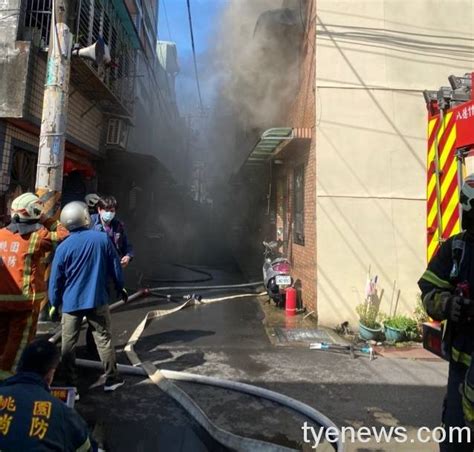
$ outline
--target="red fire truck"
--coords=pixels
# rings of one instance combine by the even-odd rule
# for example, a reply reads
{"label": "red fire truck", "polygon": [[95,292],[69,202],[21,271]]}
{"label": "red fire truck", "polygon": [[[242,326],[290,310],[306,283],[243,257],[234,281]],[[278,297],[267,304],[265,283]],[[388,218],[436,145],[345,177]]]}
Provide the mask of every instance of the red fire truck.
{"label": "red fire truck", "polygon": [[[428,113],[428,123],[427,138],[428,142],[427,157],[427,257],[428,263],[438,249],[441,243],[461,230],[461,216],[462,212],[459,205],[459,195],[462,182],[466,174],[474,171],[474,93],[472,89],[474,73],[470,73],[460,77],[452,75],[448,77],[450,86],[444,86],[436,91],[423,91]],[[441,357],[441,325],[437,322],[431,322],[424,325],[423,340],[426,348]]]}

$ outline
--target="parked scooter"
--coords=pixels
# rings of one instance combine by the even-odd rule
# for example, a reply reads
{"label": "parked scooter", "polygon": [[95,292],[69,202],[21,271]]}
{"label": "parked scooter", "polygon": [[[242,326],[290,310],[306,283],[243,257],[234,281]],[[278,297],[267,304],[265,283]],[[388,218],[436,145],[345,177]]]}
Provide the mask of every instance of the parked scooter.
{"label": "parked scooter", "polygon": [[264,255],[263,274],[264,286],[271,300],[279,307],[285,307],[285,290],[293,284],[293,279],[290,274],[291,267],[289,260],[278,252],[278,248],[281,246],[282,242],[273,241],[268,243],[264,241],[263,244],[265,248]]}

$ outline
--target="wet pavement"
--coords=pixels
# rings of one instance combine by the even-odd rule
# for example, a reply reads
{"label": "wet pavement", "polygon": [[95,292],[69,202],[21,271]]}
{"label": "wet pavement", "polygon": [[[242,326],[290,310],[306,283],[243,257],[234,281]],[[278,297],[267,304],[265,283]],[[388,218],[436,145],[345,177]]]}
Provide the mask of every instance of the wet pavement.
{"label": "wet pavement", "polygon": [[[351,359],[346,355],[310,350],[305,346],[289,344],[278,346],[270,340],[267,314],[274,308],[263,305],[263,299],[252,297],[191,307],[151,323],[135,348],[142,360],[151,360],[159,368],[182,371],[245,382],[280,392],[310,405],[332,419],[337,425],[372,426],[402,425],[412,429],[423,426],[433,428],[439,425],[440,410],[448,366],[441,362],[422,362],[381,358],[371,362],[366,358]],[[199,428],[177,404],[144,378],[126,377],[127,385],[113,393],[104,393],[101,386],[90,388],[100,376],[99,372],[81,370],[81,398],[76,407],[112,451],[140,451],[223,450]],[[179,383],[217,425],[234,433],[274,442],[297,449],[303,449],[302,426],[305,419],[270,402],[224,390],[186,383]],[[128,364],[123,348],[135,327],[151,309],[172,309],[179,304],[150,296],[123,307],[113,314],[113,327],[119,362]],[[238,283],[242,281],[232,268],[219,270],[214,283]],[[90,358],[82,337],[78,356]],[[419,448],[415,450],[433,450],[428,448]]]}

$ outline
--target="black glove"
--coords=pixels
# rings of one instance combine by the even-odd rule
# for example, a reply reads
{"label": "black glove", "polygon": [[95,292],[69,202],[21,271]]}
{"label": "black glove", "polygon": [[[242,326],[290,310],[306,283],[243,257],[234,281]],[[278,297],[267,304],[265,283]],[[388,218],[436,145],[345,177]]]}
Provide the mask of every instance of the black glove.
{"label": "black glove", "polygon": [[125,303],[129,302],[128,301],[128,298],[129,296],[127,291],[124,287],[121,291],[121,300]]}
{"label": "black glove", "polygon": [[453,295],[447,299],[445,310],[445,314],[448,320],[455,322],[460,322],[465,316],[467,309],[467,307],[471,304],[471,300],[465,298],[457,295]]}

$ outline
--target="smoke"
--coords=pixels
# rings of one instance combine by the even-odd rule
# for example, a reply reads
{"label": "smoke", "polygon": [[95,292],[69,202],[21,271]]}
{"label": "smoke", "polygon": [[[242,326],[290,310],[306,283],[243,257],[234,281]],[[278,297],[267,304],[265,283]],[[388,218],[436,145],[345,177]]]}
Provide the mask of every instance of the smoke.
{"label": "smoke", "polygon": [[239,167],[250,152],[259,134],[267,128],[286,126],[285,116],[293,98],[299,80],[298,57],[302,31],[299,2],[267,0],[241,0],[230,2],[222,11],[211,51],[208,56],[209,63],[205,83],[213,87],[214,99],[208,139],[208,161],[213,167],[212,173],[220,176],[222,181]]}
{"label": "smoke", "polygon": [[[268,239],[269,233],[264,228],[268,203],[268,175],[264,174],[269,165],[263,166],[240,180],[229,183],[247,158],[260,134],[267,128],[287,126],[286,116],[293,99],[299,79],[298,59],[302,34],[300,0],[232,0],[223,4],[215,18],[206,52],[197,55],[201,86],[205,107],[211,107],[203,115],[197,107],[196,82],[191,56],[180,59],[181,72],[177,81],[180,112],[186,111],[188,106],[195,109],[187,113],[186,128],[190,125],[195,130],[188,134],[184,154],[175,153],[175,161],[185,162],[190,170],[181,182],[189,187],[197,187],[199,205],[179,197],[172,203],[160,203],[156,229],[165,236],[160,245],[160,257],[171,256],[182,262],[224,261],[228,248],[246,250],[242,237],[251,242],[260,263],[260,235]],[[144,255],[152,247],[145,245]],[[195,26],[200,16],[195,13]]]}
{"label": "smoke", "polygon": [[231,2],[223,14],[222,25],[217,38],[216,68],[221,75],[221,86],[219,90],[221,101],[234,109],[241,124],[259,128],[269,127],[283,118],[283,109],[293,95],[298,80],[297,61],[297,43],[298,33],[293,33],[299,24],[296,10],[278,7],[278,3],[273,0],[244,0],[237,2]]}

